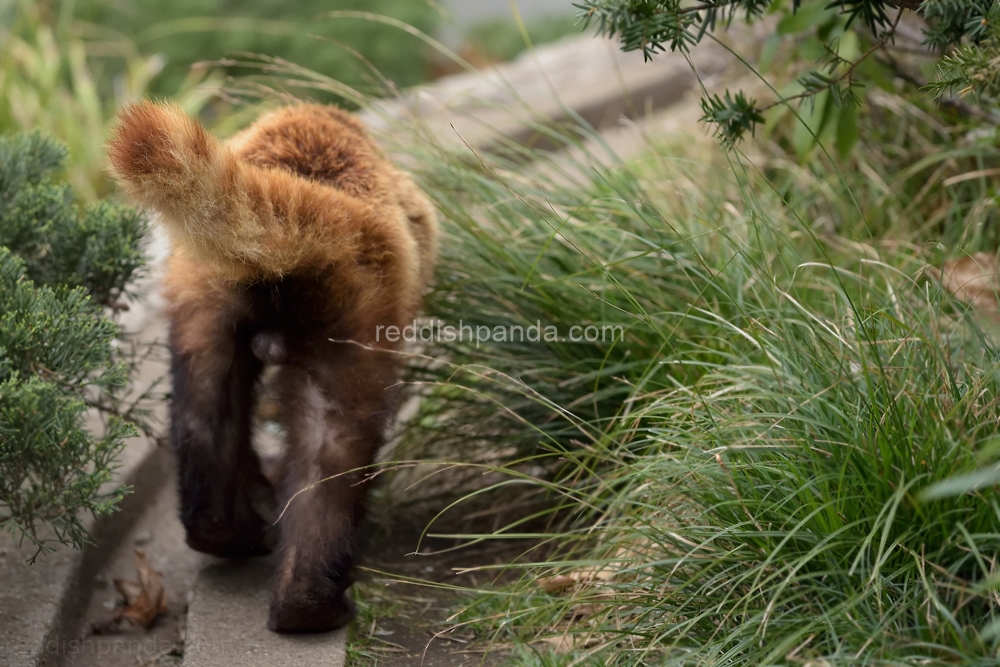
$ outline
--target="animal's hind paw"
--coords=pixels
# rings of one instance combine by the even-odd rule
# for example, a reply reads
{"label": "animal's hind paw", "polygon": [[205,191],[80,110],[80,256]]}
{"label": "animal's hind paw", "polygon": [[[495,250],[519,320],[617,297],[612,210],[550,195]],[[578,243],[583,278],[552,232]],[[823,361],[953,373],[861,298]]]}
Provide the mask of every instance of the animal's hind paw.
{"label": "animal's hind paw", "polygon": [[271,488],[262,474],[258,476],[259,483],[248,493],[235,492],[227,505],[216,505],[210,509],[202,505],[197,512],[191,506],[183,508],[181,517],[186,533],[186,541],[189,547],[197,551],[224,558],[240,558],[266,555],[272,551],[277,541],[277,529],[263,517],[272,515],[274,508]]}
{"label": "animal's hind paw", "polygon": [[326,632],[338,629],[347,625],[354,617],[356,609],[354,603],[343,593],[339,593],[332,600],[312,599],[287,600],[275,599],[271,604],[267,626],[272,632],[294,634]]}
{"label": "animal's hind paw", "polygon": [[187,530],[186,543],[193,550],[223,558],[241,558],[263,556],[272,552],[274,539],[270,537],[265,525],[244,528],[227,528],[215,531],[207,531]]}

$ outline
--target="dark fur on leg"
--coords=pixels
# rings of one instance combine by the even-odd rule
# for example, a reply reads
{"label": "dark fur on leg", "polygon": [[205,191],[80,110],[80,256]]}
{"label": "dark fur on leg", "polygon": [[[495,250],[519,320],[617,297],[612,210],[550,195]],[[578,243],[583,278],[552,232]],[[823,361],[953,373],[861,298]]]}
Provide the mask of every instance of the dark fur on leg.
{"label": "dark fur on leg", "polygon": [[213,349],[193,354],[174,353],[172,363],[174,396],[171,413],[171,436],[178,460],[182,522],[186,529],[188,545],[195,550],[222,557],[238,557],[262,555],[271,551],[274,539],[269,533],[270,523],[262,515],[269,515],[273,505],[273,490],[261,471],[258,457],[251,447],[251,417],[254,384],[262,365],[252,354],[247,340],[236,338],[217,341]]}
{"label": "dark fur on leg", "polygon": [[394,372],[389,354],[328,342],[300,366],[283,367],[280,380],[284,403],[289,406],[287,468],[281,496],[288,502],[281,520],[281,558],[276,577],[268,627],[277,632],[312,632],[339,628],[351,619],[352,607],[345,593],[351,582],[351,570],[356,549],[356,530],[364,515],[371,465],[383,440],[387,419],[394,405]]}

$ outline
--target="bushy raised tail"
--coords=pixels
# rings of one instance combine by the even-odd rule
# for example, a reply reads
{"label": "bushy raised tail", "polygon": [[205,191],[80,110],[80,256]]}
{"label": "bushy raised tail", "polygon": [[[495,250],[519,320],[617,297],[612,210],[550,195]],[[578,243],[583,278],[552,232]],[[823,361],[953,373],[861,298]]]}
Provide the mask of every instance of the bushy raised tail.
{"label": "bushy raised tail", "polygon": [[156,210],[175,241],[196,258],[213,263],[233,279],[279,277],[306,263],[320,253],[333,261],[361,250],[352,246],[350,232],[373,218],[372,208],[354,197],[279,169],[262,169],[239,159],[236,154],[174,104],[145,102],[126,106],[119,114],[107,147],[112,173],[133,202]]}

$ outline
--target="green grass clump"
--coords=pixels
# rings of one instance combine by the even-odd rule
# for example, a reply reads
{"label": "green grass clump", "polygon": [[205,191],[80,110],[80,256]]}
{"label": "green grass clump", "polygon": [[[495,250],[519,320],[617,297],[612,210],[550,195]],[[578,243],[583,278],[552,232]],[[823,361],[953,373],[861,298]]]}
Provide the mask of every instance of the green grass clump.
{"label": "green grass clump", "polygon": [[[359,63],[355,52],[400,88],[424,82],[428,76],[429,51],[417,38],[370,17],[386,16],[427,33],[433,32],[440,19],[439,8],[425,0],[310,0],[291,3],[280,0],[251,0],[237,3],[213,0],[75,0],[75,14],[84,20],[116,30],[137,45],[143,53],[160,53],[166,60],[163,72],[151,85],[157,95],[171,94],[184,84],[190,68],[199,62],[241,58],[246,53],[265,54],[329,76],[334,76],[356,88],[374,90],[373,80]],[[225,66],[231,75],[244,75],[251,72],[232,61]]]}
{"label": "green grass clump", "polygon": [[[516,664],[715,665],[995,664],[1000,656],[1000,571],[1000,497],[995,486],[929,500],[926,490],[996,459],[1000,356],[991,337],[922,270],[961,250],[939,251],[918,213],[890,227],[882,208],[867,212],[838,201],[819,202],[820,183],[807,200],[788,196],[741,160],[653,150],[631,165],[610,161],[599,143],[549,130],[576,151],[572,159],[521,154],[457,156],[426,142],[416,152],[424,183],[443,215],[446,231],[437,288],[428,301],[429,315],[445,323],[490,327],[542,323],[564,334],[574,325],[621,326],[624,335],[612,341],[434,342],[422,351],[429,359],[415,374],[427,393],[407,445],[445,460],[514,445],[522,456],[508,465],[500,488],[548,493],[554,510],[506,529],[521,534],[543,519],[536,556],[513,566],[522,572],[517,584],[482,594],[455,618],[487,638],[516,644]],[[837,230],[893,229],[895,238],[843,236]],[[819,227],[809,215],[821,208],[831,224]],[[495,540],[501,532],[465,538]]]}

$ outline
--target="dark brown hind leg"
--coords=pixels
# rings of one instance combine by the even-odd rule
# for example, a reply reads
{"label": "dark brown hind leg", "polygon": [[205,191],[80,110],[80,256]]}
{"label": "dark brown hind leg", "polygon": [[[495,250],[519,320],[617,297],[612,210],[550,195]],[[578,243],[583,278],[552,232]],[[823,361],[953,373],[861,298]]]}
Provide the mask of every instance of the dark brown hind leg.
{"label": "dark brown hind leg", "polygon": [[275,577],[268,627],[275,632],[318,632],[337,628],[349,623],[353,609],[345,593],[351,582],[351,572],[356,545],[355,530],[363,517],[371,465],[383,440],[385,429],[394,404],[392,385],[395,377],[391,355],[328,341],[321,352],[281,369],[280,385],[286,412],[287,444],[282,494],[284,514],[278,522],[281,532],[281,558]]}
{"label": "dark brown hind leg", "polygon": [[206,323],[208,318],[194,317],[175,323],[171,336],[173,385],[173,398],[171,410],[171,438],[178,460],[181,515],[189,546],[196,550],[222,557],[262,556],[271,550],[269,531],[273,499],[272,487],[261,472],[259,459],[251,446],[251,424],[255,382],[261,370],[261,363],[252,353],[249,336],[242,335],[232,324]]}

